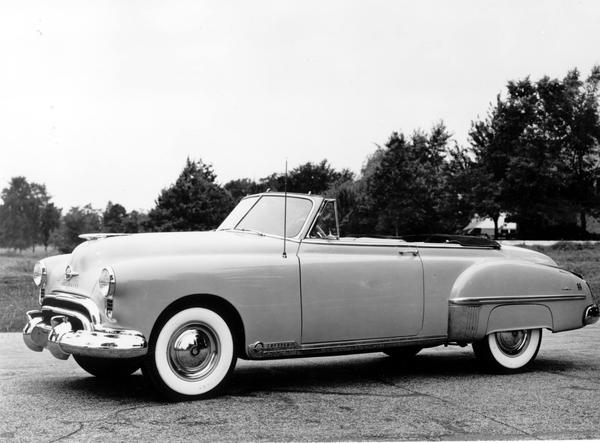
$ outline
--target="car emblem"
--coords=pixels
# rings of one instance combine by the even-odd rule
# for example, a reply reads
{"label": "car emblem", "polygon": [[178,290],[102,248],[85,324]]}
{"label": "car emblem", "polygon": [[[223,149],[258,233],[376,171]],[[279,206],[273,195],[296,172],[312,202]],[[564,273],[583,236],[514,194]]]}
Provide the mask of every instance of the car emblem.
{"label": "car emblem", "polygon": [[65,278],[68,282],[72,277],[78,276],[80,274],[74,271],[69,264],[65,270]]}

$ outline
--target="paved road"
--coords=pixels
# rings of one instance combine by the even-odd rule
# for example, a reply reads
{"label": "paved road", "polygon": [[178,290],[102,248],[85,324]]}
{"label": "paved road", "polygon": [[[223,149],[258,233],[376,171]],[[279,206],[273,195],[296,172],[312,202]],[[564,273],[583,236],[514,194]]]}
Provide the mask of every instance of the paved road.
{"label": "paved road", "polygon": [[382,354],[259,362],[239,362],[231,384],[224,396],[206,401],[171,404],[156,398],[139,373],[121,383],[104,382],[87,375],[72,361],[57,361],[48,352],[34,353],[27,350],[18,334],[0,334],[0,440],[79,441],[183,440],[189,439],[209,441],[252,440],[396,440],[404,439],[436,440],[600,438],[600,324],[580,330],[553,335],[546,332],[536,366],[530,372],[509,376],[494,376],[479,372],[470,348],[437,348],[424,351],[410,363],[398,363]]}

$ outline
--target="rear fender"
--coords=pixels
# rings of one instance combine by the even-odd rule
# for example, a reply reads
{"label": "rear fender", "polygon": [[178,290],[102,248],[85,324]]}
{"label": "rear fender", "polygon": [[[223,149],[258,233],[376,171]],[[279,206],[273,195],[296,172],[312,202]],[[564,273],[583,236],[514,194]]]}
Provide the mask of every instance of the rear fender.
{"label": "rear fender", "polygon": [[487,334],[499,331],[540,328],[546,328],[554,331],[572,329],[583,326],[580,320],[582,312],[591,297],[583,280],[569,272],[558,268],[523,261],[507,260],[492,260],[478,263],[468,268],[458,277],[453,286],[449,303],[449,318],[448,337],[449,341],[462,341],[467,342],[482,339]]}

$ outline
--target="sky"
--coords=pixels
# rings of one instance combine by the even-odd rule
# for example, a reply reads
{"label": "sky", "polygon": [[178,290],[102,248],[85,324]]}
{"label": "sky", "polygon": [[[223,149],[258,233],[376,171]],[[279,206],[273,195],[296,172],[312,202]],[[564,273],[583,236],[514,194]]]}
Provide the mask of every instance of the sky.
{"label": "sky", "polygon": [[0,189],[7,186],[11,177],[22,175],[30,181],[45,184],[55,203],[64,209],[89,204],[102,210],[109,200],[130,209],[150,210],[161,190],[175,182],[188,156],[213,165],[219,183],[242,177],[256,179],[284,170],[286,158],[291,167],[328,158],[335,169],[348,168],[358,173],[367,157],[395,131],[408,133],[443,120],[458,143],[466,144],[471,121],[485,116],[491,103],[510,79],[560,77],[577,67],[585,77],[600,60],[600,1],[580,1],[350,1],[147,1],[16,1],[0,0]]}

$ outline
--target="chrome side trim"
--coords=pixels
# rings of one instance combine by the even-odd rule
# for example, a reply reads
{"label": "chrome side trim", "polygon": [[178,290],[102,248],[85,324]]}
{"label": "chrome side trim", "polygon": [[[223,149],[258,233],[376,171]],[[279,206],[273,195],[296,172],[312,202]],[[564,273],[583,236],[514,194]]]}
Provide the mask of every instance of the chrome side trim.
{"label": "chrome side trim", "polygon": [[450,298],[449,303],[455,305],[473,305],[496,304],[512,304],[538,302],[550,302],[563,301],[584,300],[587,296],[583,294],[570,294],[568,295],[542,295],[520,296],[487,297],[467,297],[451,299]]}
{"label": "chrome side trim", "polygon": [[391,239],[390,242],[376,242],[345,240],[343,236],[338,239],[324,240],[305,237],[302,241],[303,243],[320,245],[337,246],[358,246],[381,247],[395,247],[406,248],[429,249],[434,249],[473,250],[498,250],[494,248],[486,246],[464,246],[452,243],[431,243],[409,242],[399,239]]}
{"label": "chrome side trim", "polygon": [[249,357],[253,359],[268,359],[312,356],[321,355],[330,355],[350,353],[375,352],[385,349],[410,345],[435,346],[446,343],[447,339],[447,335],[440,335],[436,336],[414,337],[396,337],[377,339],[358,340],[337,342],[314,343],[299,345],[294,342],[268,343],[256,342],[247,347]]}
{"label": "chrome side trim", "polygon": [[[344,237],[340,237],[339,239],[333,239],[329,240],[314,238],[305,237],[301,242],[304,243],[314,245],[341,246],[362,246],[385,247],[389,248],[394,247],[415,248],[414,244],[410,244],[407,242],[392,243],[374,242],[373,243],[367,242],[357,242],[349,240],[344,240]],[[311,227],[312,230],[312,224]]]}

